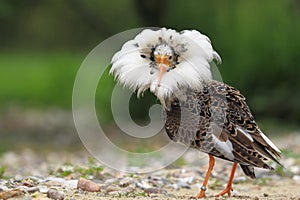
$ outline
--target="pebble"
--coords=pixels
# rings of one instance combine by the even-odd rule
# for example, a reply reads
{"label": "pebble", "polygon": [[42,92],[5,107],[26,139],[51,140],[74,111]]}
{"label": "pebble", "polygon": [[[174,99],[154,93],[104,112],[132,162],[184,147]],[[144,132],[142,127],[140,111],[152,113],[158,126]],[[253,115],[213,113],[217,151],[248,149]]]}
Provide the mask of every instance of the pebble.
{"label": "pebble", "polygon": [[104,184],[105,183],[107,185],[112,184],[118,181],[116,180],[118,179],[112,178],[105,180]]}
{"label": "pebble", "polygon": [[105,191],[106,193],[110,193],[116,191],[117,191],[120,189],[112,185],[111,185],[107,187]]}
{"label": "pebble", "polygon": [[291,172],[295,174],[300,174],[300,167],[298,166],[291,166],[290,169]]}
{"label": "pebble", "polygon": [[3,191],[5,191],[9,189],[8,187],[4,185],[0,185],[0,192]]}
{"label": "pebble", "polygon": [[129,193],[133,193],[135,190],[136,189],[135,186],[130,186],[125,189],[127,190],[125,190],[127,194]]}
{"label": "pebble", "polygon": [[176,190],[180,189],[179,188],[179,187],[175,182],[173,185],[172,183],[172,188]]}
{"label": "pebble", "polygon": [[113,191],[109,193],[111,196],[117,196],[115,197],[123,195],[127,194],[123,191]]}
{"label": "pebble", "polygon": [[4,199],[5,200],[11,198],[18,198],[24,195],[22,191],[17,189],[15,190],[11,190],[5,191],[0,193],[0,199]]}
{"label": "pebble", "polygon": [[33,193],[41,190],[39,190],[39,187],[38,187],[31,187],[26,190],[28,193]]}
{"label": "pebble", "polygon": [[247,178],[246,176],[242,176],[238,177],[235,177],[233,181],[235,182],[233,183],[237,183],[244,182],[248,179]]}
{"label": "pebble", "polygon": [[134,183],[134,179],[130,177],[126,177],[122,180],[120,180],[119,185],[121,187],[128,187],[129,185]]}
{"label": "pebble", "polygon": [[162,177],[156,176],[149,176],[148,179],[151,179],[155,181],[161,181],[162,179]]}
{"label": "pebble", "polygon": [[44,180],[48,181],[60,183],[65,183],[66,180],[64,178],[54,177],[48,177]]}
{"label": "pebble", "polygon": [[194,187],[200,190],[200,189],[202,186],[203,185],[199,183],[195,183],[197,184],[194,184]]}
{"label": "pebble", "polygon": [[92,192],[96,192],[100,191],[100,186],[97,184],[89,180],[82,178],[80,178],[78,182],[77,187],[78,189],[82,189],[84,191]]}
{"label": "pebble", "polygon": [[191,184],[193,182],[194,178],[193,176],[189,176],[191,177],[179,178],[179,181],[184,183]]}
{"label": "pebble", "polygon": [[298,175],[294,175],[293,178],[294,181],[298,184],[300,184],[300,176]]}
{"label": "pebble", "polygon": [[144,189],[148,189],[152,187],[150,184],[143,180],[139,181],[141,182],[136,183],[136,186],[139,188]]}
{"label": "pebble", "polygon": [[50,188],[47,193],[47,197],[54,200],[63,200],[64,198],[64,193],[57,190],[58,189]]}
{"label": "pebble", "polygon": [[23,180],[23,176],[22,176],[18,174],[19,175],[15,175],[14,180],[16,182],[21,182]]}
{"label": "pebble", "polygon": [[150,194],[150,193],[157,194],[166,194],[167,193],[164,189],[158,188],[148,188],[144,189],[144,192]]}
{"label": "pebble", "polygon": [[185,182],[181,181],[178,181],[176,184],[180,187],[182,188],[191,189],[191,186]]}
{"label": "pebble", "polygon": [[78,185],[78,180],[69,180],[65,181],[65,186],[68,188],[72,189],[76,189]]}
{"label": "pebble", "polygon": [[150,184],[156,187],[161,187],[166,185],[170,185],[170,182],[164,178],[156,177],[150,177],[152,176],[148,177],[148,180],[149,184]]}
{"label": "pebble", "polygon": [[47,186],[43,186],[39,185],[40,186],[36,186],[38,187],[40,192],[46,194],[48,191],[48,187]]}
{"label": "pebble", "polygon": [[[50,175],[44,177],[39,175],[37,176],[26,176],[20,172],[16,175],[9,179],[0,179],[0,197],[8,198],[22,198],[43,199],[47,197],[53,199],[71,199],[75,200],[80,195],[89,195],[90,192],[98,192],[94,194],[90,194],[109,199],[112,197],[132,197],[136,198],[146,194],[151,198],[156,199],[162,199],[162,195],[166,196],[170,199],[177,199],[172,194],[171,190],[189,189],[193,188],[197,192],[202,185],[203,179],[207,168],[206,164],[200,171],[198,167],[188,166],[180,168],[169,168],[146,174],[130,174],[116,172],[107,168],[97,176],[92,176],[98,179],[89,180],[88,175],[80,174],[86,178],[77,179],[80,175],[73,166],[67,166],[54,169],[69,171],[73,174],[66,177],[57,177]],[[212,182],[217,179],[220,181],[220,184],[226,184],[231,167],[227,167],[227,165],[216,165],[210,181]],[[287,171],[292,173],[292,178],[295,184],[300,184],[300,166],[296,166],[297,163],[292,159],[288,159],[288,167]],[[269,179],[277,181],[283,177],[275,173],[271,173],[267,170],[261,170],[257,169],[257,177],[268,177]],[[238,169],[233,183],[241,183],[249,179]],[[261,198],[269,198],[271,195],[261,192]],[[233,196],[239,196],[235,189],[232,193]],[[69,197],[70,192],[75,196]],[[260,199],[257,197],[253,196],[252,199]],[[224,199],[222,197],[217,199]],[[58,174],[54,172],[53,174]]]}
{"label": "pebble", "polygon": [[25,179],[30,180],[31,180],[38,183],[46,181],[44,179],[34,176],[29,176]]}

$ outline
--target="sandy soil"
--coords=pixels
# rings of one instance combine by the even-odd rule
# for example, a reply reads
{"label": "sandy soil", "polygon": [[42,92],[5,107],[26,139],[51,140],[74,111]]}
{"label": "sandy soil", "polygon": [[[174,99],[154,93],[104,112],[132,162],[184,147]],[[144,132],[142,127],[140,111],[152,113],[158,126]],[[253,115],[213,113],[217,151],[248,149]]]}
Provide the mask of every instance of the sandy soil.
{"label": "sandy soil", "polygon": [[[255,185],[251,183],[242,183],[234,185],[234,189],[232,197],[225,196],[221,197],[215,197],[214,195],[221,191],[219,190],[210,190],[208,195],[206,199],[242,199],[265,200],[300,200],[300,185],[296,185],[293,180],[288,179],[284,179],[279,181],[273,181],[263,186]],[[65,194],[67,199],[71,199],[73,198],[79,200],[86,200],[90,199],[91,200],[95,199],[104,200],[108,199],[131,200],[137,200],[135,199],[144,200],[153,200],[164,199],[168,200],[183,199],[196,199],[195,196],[198,191],[195,187],[192,189],[184,189],[169,191],[173,195],[169,197],[160,195],[151,194],[149,197],[138,197],[140,196],[132,197],[101,197],[97,196],[97,193],[87,193],[81,194],[76,191]]]}

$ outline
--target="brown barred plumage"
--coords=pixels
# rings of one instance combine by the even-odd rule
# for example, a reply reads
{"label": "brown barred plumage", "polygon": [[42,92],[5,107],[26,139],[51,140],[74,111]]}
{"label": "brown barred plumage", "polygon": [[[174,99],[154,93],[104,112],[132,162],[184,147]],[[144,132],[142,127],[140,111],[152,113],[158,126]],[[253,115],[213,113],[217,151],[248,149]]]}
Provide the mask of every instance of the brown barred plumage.
{"label": "brown barred plumage", "polygon": [[[280,154],[268,144],[261,135],[262,132],[256,123],[245,101],[245,97],[236,89],[224,83],[216,81],[212,81],[204,84],[202,91],[195,91],[187,89],[170,103],[171,107],[166,111],[167,117],[165,125],[166,132],[173,141],[180,142],[207,153],[220,158],[239,163],[246,175],[255,178],[253,167],[272,169],[266,162],[270,159],[278,163],[277,159]],[[232,155],[226,155],[216,148],[213,137],[223,142],[229,141],[232,145]]]}

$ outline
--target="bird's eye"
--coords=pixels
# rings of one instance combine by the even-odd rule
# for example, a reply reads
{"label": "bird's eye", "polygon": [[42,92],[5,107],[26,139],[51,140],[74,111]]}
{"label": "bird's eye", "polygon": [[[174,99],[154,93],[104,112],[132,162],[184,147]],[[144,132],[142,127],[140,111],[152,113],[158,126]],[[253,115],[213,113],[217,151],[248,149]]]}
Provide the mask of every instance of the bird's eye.
{"label": "bird's eye", "polygon": [[169,58],[167,59],[172,60],[173,56],[169,56]]}

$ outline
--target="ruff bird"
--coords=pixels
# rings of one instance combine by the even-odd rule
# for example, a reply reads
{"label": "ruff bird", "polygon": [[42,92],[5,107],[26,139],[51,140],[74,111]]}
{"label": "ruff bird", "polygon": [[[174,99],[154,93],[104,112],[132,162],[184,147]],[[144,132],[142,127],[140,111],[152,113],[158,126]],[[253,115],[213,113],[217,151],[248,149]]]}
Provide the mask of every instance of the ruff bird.
{"label": "ruff bird", "polygon": [[124,86],[136,91],[138,96],[148,89],[159,99],[165,111],[165,130],[172,141],[179,142],[209,154],[209,166],[204,181],[197,198],[205,198],[208,180],[215,163],[214,156],[234,163],[226,188],[215,196],[231,195],[232,183],[237,166],[239,165],[245,174],[251,178],[255,178],[254,167],[272,169],[267,161],[272,160],[279,164],[280,151],[266,135],[259,128],[252,115],[243,95],[235,88],[224,83],[213,79],[211,68],[212,63],[221,63],[221,59],[218,53],[214,50],[208,37],[195,30],[185,30],[180,32],[170,29],[162,28],[158,30],[145,29],[133,39],[125,43],[120,50],[113,57],[110,73],[114,75],[117,81]]}

